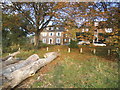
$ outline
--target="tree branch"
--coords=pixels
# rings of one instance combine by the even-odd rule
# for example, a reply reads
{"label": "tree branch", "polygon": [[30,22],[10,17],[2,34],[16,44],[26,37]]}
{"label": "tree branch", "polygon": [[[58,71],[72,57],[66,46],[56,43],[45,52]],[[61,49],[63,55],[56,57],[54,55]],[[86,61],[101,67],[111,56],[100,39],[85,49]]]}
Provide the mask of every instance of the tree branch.
{"label": "tree branch", "polygon": [[52,18],[54,16],[50,16],[50,18],[42,25],[41,29],[45,28],[48,24]]}
{"label": "tree branch", "polygon": [[[11,7],[19,12],[21,12],[22,15],[26,17],[26,18],[31,24],[35,24],[35,23],[30,16],[29,18],[28,15],[26,15],[24,11],[20,8],[23,8],[20,6],[19,8],[18,5],[15,3],[14,2],[12,6],[10,6]],[[8,5],[7,6],[9,7]]]}

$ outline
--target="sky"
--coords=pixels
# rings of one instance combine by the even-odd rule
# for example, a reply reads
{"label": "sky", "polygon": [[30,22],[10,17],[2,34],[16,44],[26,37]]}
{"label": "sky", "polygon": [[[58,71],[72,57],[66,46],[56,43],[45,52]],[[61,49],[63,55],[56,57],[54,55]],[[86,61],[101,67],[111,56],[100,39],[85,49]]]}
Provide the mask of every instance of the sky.
{"label": "sky", "polygon": [[[100,2],[120,2],[120,0],[10,0],[13,2],[91,2],[95,1]],[[1,0],[0,2],[7,1],[9,0]]]}

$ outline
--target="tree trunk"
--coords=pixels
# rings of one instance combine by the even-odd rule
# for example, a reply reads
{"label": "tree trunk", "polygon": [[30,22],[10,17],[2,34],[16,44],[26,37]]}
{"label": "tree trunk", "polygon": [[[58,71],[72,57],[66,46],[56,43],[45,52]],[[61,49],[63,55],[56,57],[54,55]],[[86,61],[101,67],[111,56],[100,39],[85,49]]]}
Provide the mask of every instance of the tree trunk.
{"label": "tree trunk", "polygon": [[4,76],[10,74],[11,72],[15,72],[14,71],[23,67],[39,59],[39,56],[36,54],[34,54],[32,55],[25,60],[20,61],[17,63],[9,65],[3,68],[2,67],[2,71],[0,71],[0,76]]}
{"label": "tree trunk", "polygon": [[27,78],[34,75],[38,69],[39,69],[53,60],[59,56],[60,55],[56,52],[53,52],[46,54],[47,58],[39,59],[38,60],[31,63],[29,63],[25,66],[17,70],[16,70],[13,72],[9,74],[7,74],[6,73],[5,78],[7,78],[9,82],[3,85],[2,88],[6,88],[10,86],[11,87],[13,88],[21,82]]}
{"label": "tree trunk", "polygon": [[40,32],[36,32],[35,35],[34,40],[34,44],[35,48],[38,48],[40,43],[39,40],[40,42],[40,37],[39,39],[40,35]]}

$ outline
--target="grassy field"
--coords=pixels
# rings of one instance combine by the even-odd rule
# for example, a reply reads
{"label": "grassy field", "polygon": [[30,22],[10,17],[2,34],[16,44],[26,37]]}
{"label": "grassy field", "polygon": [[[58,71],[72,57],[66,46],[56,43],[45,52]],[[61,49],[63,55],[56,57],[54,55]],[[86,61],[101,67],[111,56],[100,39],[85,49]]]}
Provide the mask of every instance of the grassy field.
{"label": "grassy field", "polygon": [[[49,51],[46,51],[46,48],[42,48],[38,50],[33,50],[27,51],[21,50],[21,53],[16,56],[22,58],[26,59],[29,56],[36,53],[37,54],[42,58],[45,53],[47,52],[56,51],[59,49],[60,49],[60,56],[49,64],[45,66],[39,70],[37,72],[34,76],[27,79],[21,83],[18,87],[19,88],[60,88],[117,88],[118,86],[118,70],[117,55],[113,53],[112,54],[108,56],[107,54],[107,50],[111,48],[100,47],[92,47],[80,46],[80,48],[83,48],[83,53],[79,53],[79,49],[71,49],[71,51],[69,54],[67,51],[68,46],[51,46],[50,48],[49,46]],[[95,48],[96,48],[96,54],[93,54],[92,51]]]}

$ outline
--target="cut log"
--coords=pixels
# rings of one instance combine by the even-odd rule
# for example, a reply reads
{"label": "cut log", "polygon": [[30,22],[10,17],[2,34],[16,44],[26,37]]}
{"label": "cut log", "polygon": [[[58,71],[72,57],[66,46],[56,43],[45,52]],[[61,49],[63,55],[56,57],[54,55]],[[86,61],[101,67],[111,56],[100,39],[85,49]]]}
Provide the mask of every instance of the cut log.
{"label": "cut log", "polygon": [[9,55],[4,58],[0,59],[0,60],[4,61],[11,57],[13,57],[20,53],[20,51],[16,51],[18,52],[15,52]]}
{"label": "cut log", "polygon": [[8,58],[12,56],[7,55],[9,56],[3,57],[5,58],[0,58],[0,61],[4,61],[8,59]]}
{"label": "cut log", "polygon": [[2,76],[3,74],[3,76],[7,74],[8,74],[8,75],[12,72],[25,66],[39,59],[39,56],[36,54],[34,54],[32,55],[25,60],[20,61],[17,63],[9,65],[5,67],[4,66],[1,72],[0,70],[0,76]]}
{"label": "cut log", "polygon": [[18,54],[20,53],[20,51],[16,51],[18,52],[15,52],[9,55],[12,57],[13,57]]}
{"label": "cut log", "polygon": [[9,66],[7,65],[13,64],[19,61],[17,60],[13,57],[9,57],[7,60],[2,62],[2,67]]}
{"label": "cut log", "polygon": [[55,52],[47,52],[49,53],[45,53],[44,56],[46,58],[52,55],[54,55]]}
{"label": "cut log", "polygon": [[48,57],[46,58],[40,59],[36,61],[34,61],[34,62],[29,64],[24,67],[20,68],[21,69],[16,70],[10,74],[8,75],[7,73],[5,76],[9,81],[9,83],[7,83],[7,88],[9,85],[12,89],[13,88],[21,82],[27,78],[35,74],[37,70],[38,70],[42,67],[50,62],[59,56],[60,55],[56,52],[51,52],[50,54],[49,52],[50,56],[48,54]]}

